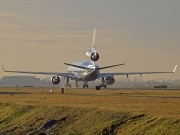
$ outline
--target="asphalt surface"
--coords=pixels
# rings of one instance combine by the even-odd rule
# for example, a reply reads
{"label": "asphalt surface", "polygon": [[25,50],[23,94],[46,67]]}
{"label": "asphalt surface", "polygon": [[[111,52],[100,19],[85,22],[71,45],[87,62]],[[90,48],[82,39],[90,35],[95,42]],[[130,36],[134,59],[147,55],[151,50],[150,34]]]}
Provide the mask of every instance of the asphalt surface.
{"label": "asphalt surface", "polygon": [[0,92],[0,94],[12,94],[10,95],[19,94],[31,94],[28,92]]}

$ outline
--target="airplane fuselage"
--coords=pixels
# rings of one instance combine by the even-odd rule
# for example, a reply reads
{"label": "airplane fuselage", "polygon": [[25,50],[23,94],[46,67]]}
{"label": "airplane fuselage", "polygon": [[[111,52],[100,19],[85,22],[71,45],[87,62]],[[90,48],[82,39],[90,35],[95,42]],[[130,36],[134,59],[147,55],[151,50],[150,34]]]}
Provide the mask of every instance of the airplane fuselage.
{"label": "airplane fuselage", "polygon": [[70,66],[68,66],[67,71],[69,73],[73,73],[76,77],[76,81],[93,81],[97,79],[99,74],[100,73],[98,69],[99,69],[99,66],[90,61],[84,61],[80,62],[75,62],[71,63],[71,64],[84,67],[88,67],[88,69],[84,69],[76,67]]}

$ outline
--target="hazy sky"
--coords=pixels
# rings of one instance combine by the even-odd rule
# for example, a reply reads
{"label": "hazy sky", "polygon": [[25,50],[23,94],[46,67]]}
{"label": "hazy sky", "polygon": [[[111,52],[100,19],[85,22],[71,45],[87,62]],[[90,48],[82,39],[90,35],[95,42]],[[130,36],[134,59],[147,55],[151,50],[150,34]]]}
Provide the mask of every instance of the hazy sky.
{"label": "hazy sky", "polygon": [[[122,63],[127,63],[125,66],[108,69],[102,72],[110,72],[145,71],[171,71],[176,64],[180,66],[180,1],[178,0],[120,0],[95,0],[31,0],[0,0],[0,62],[9,70],[48,71],[57,71],[66,72],[67,66],[63,64],[65,62],[70,63],[74,61],[86,60],[85,52],[91,47],[92,41],[93,29],[97,27],[96,48],[100,55],[100,60],[96,63],[100,66]],[[144,75],[144,79],[156,79],[161,78],[180,79],[180,71],[179,67],[174,75],[173,74],[163,75]],[[11,74],[7,73],[3,73],[0,69],[0,77]]]}

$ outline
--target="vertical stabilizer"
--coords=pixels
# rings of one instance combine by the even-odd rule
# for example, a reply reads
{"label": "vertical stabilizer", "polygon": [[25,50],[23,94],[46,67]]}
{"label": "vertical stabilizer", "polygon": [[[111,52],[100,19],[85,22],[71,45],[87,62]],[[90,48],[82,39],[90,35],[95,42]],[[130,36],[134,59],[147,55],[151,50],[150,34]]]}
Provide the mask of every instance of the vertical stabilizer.
{"label": "vertical stabilizer", "polygon": [[95,51],[95,43],[96,31],[96,27],[94,30],[93,38],[92,47],[92,51]]}
{"label": "vertical stabilizer", "polygon": [[92,48],[86,52],[86,55],[89,59],[90,57],[90,61],[91,60],[94,62],[98,60],[99,59],[99,55],[95,49],[95,43],[96,33],[96,29],[95,27],[94,31],[92,44]]}

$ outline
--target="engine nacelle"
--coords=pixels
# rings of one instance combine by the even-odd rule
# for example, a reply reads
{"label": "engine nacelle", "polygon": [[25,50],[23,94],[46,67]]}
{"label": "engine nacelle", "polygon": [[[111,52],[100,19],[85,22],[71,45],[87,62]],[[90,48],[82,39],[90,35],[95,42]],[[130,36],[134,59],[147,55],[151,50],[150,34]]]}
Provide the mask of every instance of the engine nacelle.
{"label": "engine nacelle", "polygon": [[96,61],[99,60],[99,55],[96,51],[96,53],[91,50],[90,50],[86,52],[86,56],[92,60],[92,61]]}
{"label": "engine nacelle", "polygon": [[52,83],[55,85],[59,84],[60,82],[60,78],[57,76],[53,76],[51,79]]}
{"label": "engine nacelle", "polygon": [[105,79],[106,83],[106,84],[111,85],[115,82],[115,81],[114,77],[108,77]]}

